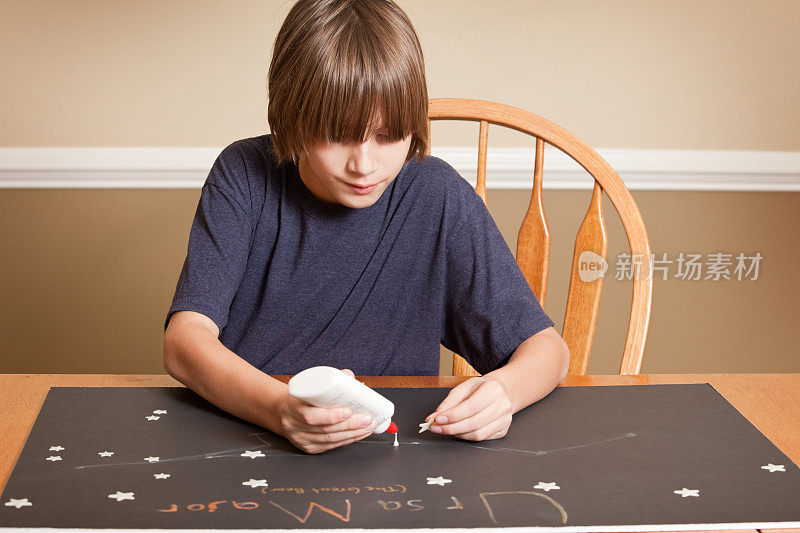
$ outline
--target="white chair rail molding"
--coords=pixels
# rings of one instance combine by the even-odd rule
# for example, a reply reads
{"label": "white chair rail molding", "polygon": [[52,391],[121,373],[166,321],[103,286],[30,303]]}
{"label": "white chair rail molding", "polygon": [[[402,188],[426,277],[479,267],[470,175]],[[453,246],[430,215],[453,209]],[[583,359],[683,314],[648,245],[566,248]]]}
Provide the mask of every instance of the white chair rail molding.
{"label": "white chair rail molding", "polygon": [[[131,188],[142,189],[165,188],[198,188],[202,186],[215,159],[224,147],[0,147],[0,188]],[[613,149],[596,150],[616,171],[630,190],[710,191],[800,191],[800,152]],[[487,189],[530,189],[534,163],[534,146],[514,148],[489,148],[487,158]],[[545,149],[543,188],[548,189],[591,189],[594,181],[576,162],[559,150],[549,145]],[[477,169],[477,154],[474,146],[432,148],[432,154],[447,161],[474,186]]]}

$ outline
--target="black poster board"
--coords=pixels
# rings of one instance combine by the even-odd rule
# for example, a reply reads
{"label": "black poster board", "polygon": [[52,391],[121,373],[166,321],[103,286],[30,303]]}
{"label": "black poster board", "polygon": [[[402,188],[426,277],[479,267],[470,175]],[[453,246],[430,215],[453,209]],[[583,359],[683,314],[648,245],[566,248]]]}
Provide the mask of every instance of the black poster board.
{"label": "black poster board", "polygon": [[186,388],[51,388],[0,501],[0,528],[250,529],[457,528],[540,527],[587,531],[623,531],[665,526],[672,530],[717,527],[797,527],[800,523],[800,470],[708,384],[556,388],[549,396],[515,415],[509,434],[500,440],[473,443],[418,430],[418,425],[448,393],[447,389],[376,389],[395,403],[400,445],[394,447],[392,434],[373,435],[360,442],[317,455],[302,454],[282,438],[221,411]]}

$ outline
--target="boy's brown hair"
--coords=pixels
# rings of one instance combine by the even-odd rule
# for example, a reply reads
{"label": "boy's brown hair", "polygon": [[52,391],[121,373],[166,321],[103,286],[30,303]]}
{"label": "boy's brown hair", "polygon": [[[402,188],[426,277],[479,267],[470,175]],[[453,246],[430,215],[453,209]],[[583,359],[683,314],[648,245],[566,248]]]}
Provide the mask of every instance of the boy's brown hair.
{"label": "boy's brown hair", "polygon": [[297,163],[298,157],[319,142],[364,142],[376,127],[377,114],[383,114],[390,142],[396,142],[411,134],[412,138],[406,162],[416,154],[423,161],[429,142],[427,127],[428,101],[423,55],[419,40],[407,15],[392,0],[299,0],[290,10],[276,38],[268,76],[268,118],[273,140],[273,152],[279,164],[289,159]]}

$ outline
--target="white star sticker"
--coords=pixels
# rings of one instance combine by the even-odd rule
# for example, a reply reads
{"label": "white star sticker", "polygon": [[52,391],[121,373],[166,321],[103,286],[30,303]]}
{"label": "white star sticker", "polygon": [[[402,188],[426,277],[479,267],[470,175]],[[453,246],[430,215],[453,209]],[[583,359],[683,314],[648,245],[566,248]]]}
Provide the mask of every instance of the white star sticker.
{"label": "white star sticker", "polygon": [[535,485],[533,489],[539,489],[548,492],[551,490],[557,490],[561,488],[555,483],[557,482],[541,482],[541,481]]}
{"label": "white star sticker", "polygon": [[98,452],[98,456],[99,455],[102,457],[109,457],[113,455],[115,453],[113,452],[108,451],[104,451],[102,452]]}
{"label": "white star sticker", "polygon": [[434,420],[432,419],[428,422],[424,422],[420,424],[419,425],[420,428],[419,433],[421,433],[427,430],[429,430]]}
{"label": "white star sticker", "polygon": [[259,457],[265,457],[265,453],[264,455],[261,451],[250,451],[248,450],[241,454],[242,457],[249,457],[252,459]]}
{"label": "white star sticker", "polygon": [[162,473],[158,473],[160,474],[154,474],[154,477],[157,479],[166,479],[170,477],[170,474]]}
{"label": "white star sticker", "polygon": [[147,416],[146,419],[150,421],[159,420],[160,417],[158,416],[150,415],[152,416]]}
{"label": "white star sticker", "polygon": [[256,480],[251,478],[250,480],[242,483],[243,485],[247,485],[253,488],[260,487],[265,487],[269,486],[265,479]]}
{"label": "white star sticker", "polygon": [[436,484],[437,485],[444,486],[445,483],[451,483],[452,481],[453,480],[442,478],[444,477],[440,476],[435,478],[428,477],[427,480],[427,484],[432,485]]}
{"label": "white star sticker", "polygon": [[672,491],[676,494],[680,495],[684,498],[691,496],[695,497],[699,497],[699,489],[689,489],[684,487],[680,490],[678,490]]}
{"label": "white star sticker", "polygon": [[49,449],[49,451],[63,451],[65,448],[59,445],[57,446],[51,446]]}
{"label": "white star sticker", "polygon": [[119,502],[123,500],[134,500],[134,492],[122,492],[118,491],[114,494],[107,495],[110,498],[115,499]]}
{"label": "white star sticker", "polygon": [[5,502],[4,506],[12,506],[18,509],[27,506],[32,506],[32,504],[27,498],[19,499],[12,498],[7,502]]}
{"label": "white star sticker", "polygon": [[784,465],[775,465],[771,463],[767,464],[769,465],[761,466],[761,469],[769,470],[771,472],[777,472],[775,471],[785,472],[786,470]]}
{"label": "white star sticker", "polygon": [[165,410],[154,410],[153,413],[154,415],[158,415],[167,414],[167,411]]}
{"label": "white star sticker", "polygon": [[152,456],[144,458],[144,460],[149,462],[152,463],[157,462],[161,459],[159,457],[155,457]]}
{"label": "white star sticker", "polygon": [[50,456],[45,460],[52,461],[59,461],[63,459],[59,456]]}

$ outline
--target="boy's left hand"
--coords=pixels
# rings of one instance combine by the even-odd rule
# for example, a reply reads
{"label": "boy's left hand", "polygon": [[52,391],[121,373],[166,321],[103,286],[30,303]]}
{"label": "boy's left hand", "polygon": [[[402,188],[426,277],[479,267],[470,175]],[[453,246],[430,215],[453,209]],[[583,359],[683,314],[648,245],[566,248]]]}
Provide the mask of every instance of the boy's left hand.
{"label": "boy's left hand", "polygon": [[453,388],[441,404],[436,408],[435,412],[426,418],[426,422],[436,415],[435,421],[430,428],[432,432],[454,436],[466,440],[481,441],[501,438],[506,435],[512,419],[513,409],[512,401],[507,391],[499,381],[490,377],[483,376],[472,378]]}

